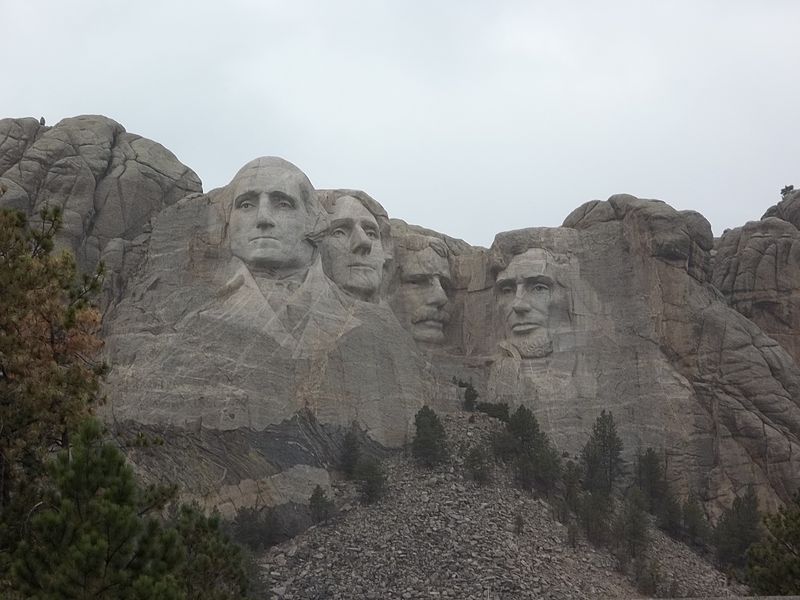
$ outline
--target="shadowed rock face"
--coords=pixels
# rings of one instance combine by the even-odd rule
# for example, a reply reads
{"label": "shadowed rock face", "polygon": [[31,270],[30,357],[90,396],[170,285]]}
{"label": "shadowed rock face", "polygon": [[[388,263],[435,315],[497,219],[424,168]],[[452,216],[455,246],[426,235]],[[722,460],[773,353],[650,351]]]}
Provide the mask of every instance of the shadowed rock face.
{"label": "shadowed rock face", "polygon": [[106,357],[113,369],[105,386],[109,399],[104,416],[123,443],[140,432],[166,440],[156,453],[129,446],[128,454],[143,476],[181,482],[185,494],[232,514],[243,505],[297,506],[305,502],[316,484],[326,484],[344,432],[354,423],[374,449],[397,447],[409,441],[414,414],[425,402],[445,411],[459,408],[453,377],[473,381],[483,400],[530,406],[560,451],[577,454],[602,409],[612,410],[625,444],[629,467],[638,448],[653,447],[663,454],[671,480],[680,493],[699,492],[712,516],[749,486],[755,486],[765,508],[773,508],[799,487],[800,375],[796,361],[795,302],[798,234],[793,219],[795,196],[767,212],[773,216],[725,234],[718,244],[712,270],[713,237],[708,222],[696,212],[675,210],[663,202],[621,195],[581,205],[557,228],[531,228],[499,233],[490,249],[478,248],[436,232],[394,220],[366,193],[354,190],[315,190],[303,171],[281,159],[265,157],[249,162],[225,187],[201,194],[198,178],[160,146],[127,133],[116,123],[101,117],[78,117],[45,129],[30,119],[1,121],[0,204],[33,212],[45,202],[58,202],[68,214],[64,238],[90,269],[101,256],[111,267],[104,298]]}

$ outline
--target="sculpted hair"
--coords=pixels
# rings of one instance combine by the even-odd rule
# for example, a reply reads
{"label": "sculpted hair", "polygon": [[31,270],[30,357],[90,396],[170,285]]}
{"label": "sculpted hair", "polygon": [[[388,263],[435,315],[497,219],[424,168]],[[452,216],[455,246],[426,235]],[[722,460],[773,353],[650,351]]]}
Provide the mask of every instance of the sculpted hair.
{"label": "sculpted hair", "polygon": [[445,243],[441,240],[434,237],[414,233],[399,237],[395,241],[395,247],[397,251],[398,261],[398,265],[402,263],[402,259],[405,254],[422,251],[427,248],[431,248],[437,254],[443,258],[449,259],[449,251]]}
{"label": "sculpted hair", "polygon": [[328,217],[319,200],[314,186],[304,172],[292,163],[281,158],[268,156],[254,159],[241,167],[229,184],[220,189],[225,215],[225,228],[224,237],[227,241],[227,226],[229,222],[235,199],[235,191],[237,180],[244,177],[250,171],[265,169],[269,169],[291,175],[299,179],[300,187],[300,199],[312,225],[308,229],[305,238],[315,246],[328,227]]}
{"label": "sculpted hair", "polygon": [[[387,256],[387,261],[393,258],[393,243],[388,215],[383,206],[366,193],[360,190],[340,189],[334,190],[319,190],[315,192],[319,203],[329,216],[335,213],[336,204],[339,199],[347,196],[352,197],[359,201],[366,210],[372,214],[378,224],[381,243]],[[328,227],[317,234],[317,241],[327,235],[330,224],[328,216]]]}

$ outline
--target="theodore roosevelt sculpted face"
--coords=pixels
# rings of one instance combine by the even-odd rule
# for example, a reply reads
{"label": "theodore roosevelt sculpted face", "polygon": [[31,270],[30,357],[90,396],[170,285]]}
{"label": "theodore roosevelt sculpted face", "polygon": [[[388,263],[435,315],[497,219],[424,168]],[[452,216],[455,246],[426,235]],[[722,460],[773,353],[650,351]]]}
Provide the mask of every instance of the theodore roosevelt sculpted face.
{"label": "theodore roosevelt sculpted face", "polygon": [[[417,235],[409,237],[405,244],[397,243],[396,254],[398,264],[397,283],[390,301],[396,315],[403,326],[410,331],[415,341],[433,344],[440,344],[445,340],[444,329],[449,320],[449,313],[445,310],[448,299],[447,291],[450,286],[450,270],[447,249],[441,240],[431,237]],[[408,244],[411,239],[414,243]]]}

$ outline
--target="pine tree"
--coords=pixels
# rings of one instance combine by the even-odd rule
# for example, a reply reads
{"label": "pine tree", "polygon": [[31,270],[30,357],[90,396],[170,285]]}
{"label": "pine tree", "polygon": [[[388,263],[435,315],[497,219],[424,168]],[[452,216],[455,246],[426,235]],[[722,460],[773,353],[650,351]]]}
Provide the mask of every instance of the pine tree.
{"label": "pine tree", "polygon": [[681,533],[681,521],[682,515],[681,506],[677,499],[667,485],[661,498],[656,500],[655,510],[657,526],[671,536],[675,538],[679,537]]}
{"label": "pine tree", "polygon": [[333,513],[334,507],[333,501],[329,499],[320,485],[316,485],[309,500],[309,508],[313,521],[317,523],[328,520]]}
{"label": "pine tree", "polygon": [[464,406],[466,410],[471,412],[475,410],[476,406],[476,402],[479,396],[471,381],[470,381],[465,385],[464,400]]}
{"label": "pine tree", "polygon": [[562,477],[564,484],[564,498],[567,505],[572,512],[577,512],[579,507],[579,503],[580,481],[582,476],[580,467],[573,460],[568,460],[565,464]]}
{"label": "pine tree", "polygon": [[53,253],[54,237],[62,223],[59,209],[43,209],[35,226],[29,228],[26,218],[19,212],[0,209],[0,595],[8,576],[9,562],[17,544],[24,536],[21,526],[27,522],[27,516],[40,499],[45,460],[52,448],[68,446],[68,433],[88,416],[90,405],[98,395],[98,378],[106,368],[93,360],[101,345],[96,335],[99,329],[99,313],[89,305],[89,300],[99,289],[102,267],[93,275],[78,277],[74,259],[67,252]]}
{"label": "pine tree", "polygon": [[584,488],[594,493],[611,494],[614,482],[620,474],[622,461],[620,457],[623,447],[622,441],[617,434],[616,427],[612,413],[603,410],[595,422],[589,439],[582,450],[581,457],[584,467]]}
{"label": "pine tree", "polygon": [[800,495],[795,495],[792,502],[781,508],[777,514],[765,516],[764,522],[769,533],[768,539],[753,545],[748,552],[748,581],[755,592],[765,595],[800,595]]}
{"label": "pine tree", "polygon": [[626,496],[620,512],[615,518],[613,528],[615,544],[615,554],[620,564],[624,567],[630,559],[643,556],[649,543],[648,520],[646,509],[646,498],[639,488],[634,487],[629,490]]}
{"label": "pine tree", "polygon": [[666,492],[667,484],[664,470],[661,459],[653,448],[648,447],[644,453],[637,456],[636,467],[636,482],[645,497],[648,511],[652,513],[656,512],[656,508]]}
{"label": "pine tree", "polygon": [[427,406],[423,406],[415,416],[416,433],[412,443],[412,454],[420,463],[428,467],[432,467],[445,461],[448,455],[445,430],[439,418],[434,411]]}
{"label": "pine tree", "polygon": [[360,444],[354,428],[351,428],[344,437],[340,459],[340,466],[342,470],[348,478],[352,478],[360,457]]}
{"label": "pine tree", "polygon": [[711,530],[702,508],[699,502],[695,496],[690,495],[686,500],[682,506],[682,527],[684,534],[690,543],[700,546],[705,545],[711,536]]}
{"label": "pine tree", "polygon": [[174,520],[174,527],[180,540],[184,556],[179,568],[175,570],[175,575],[181,589],[187,600],[239,600],[245,598],[249,587],[249,582],[242,549],[230,541],[220,528],[220,516],[216,513],[207,518],[196,505],[182,505],[177,510],[177,515]]}
{"label": "pine tree", "polygon": [[492,471],[492,466],[489,454],[489,450],[483,445],[479,445],[472,448],[467,455],[465,459],[465,467],[473,480],[480,485],[487,484],[491,479]]}
{"label": "pine tree", "polygon": [[514,452],[516,459],[517,479],[524,489],[531,489],[535,484],[543,490],[548,491],[554,487],[561,473],[561,467],[560,456],[545,433],[541,431],[535,416],[526,406],[519,406],[511,416],[507,424],[507,432],[514,441]]}
{"label": "pine tree", "polygon": [[45,502],[30,520],[29,534],[16,550],[13,571],[15,587],[27,597],[47,599],[83,598],[135,600],[156,597],[173,599],[182,597],[175,574],[183,561],[183,549],[177,532],[163,529],[155,518],[139,516],[160,507],[137,488],[132,471],[117,448],[102,442],[101,429],[98,423],[89,420],[80,430],[72,448],[61,452],[50,468],[53,486],[48,492]]}
{"label": "pine tree", "polygon": [[746,554],[751,545],[759,540],[761,534],[760,527],[761,518],[758,509],[758,502],[754,490],[750,486],[744,496],[735,498],[731,507],[725,510],[719,520],[714,532],[714,541],[716,548],[717,556],[721,563],[742,569],[746,563]]}
{"label": "pine tree", "polygon": [[364,457],[359,463],[356,469],[356,478],[359,482],[360,493],[362,502],[369,504],[373,503],[380,499],[386,492],[386,475],[382,465],[378,460],[371,457]]}

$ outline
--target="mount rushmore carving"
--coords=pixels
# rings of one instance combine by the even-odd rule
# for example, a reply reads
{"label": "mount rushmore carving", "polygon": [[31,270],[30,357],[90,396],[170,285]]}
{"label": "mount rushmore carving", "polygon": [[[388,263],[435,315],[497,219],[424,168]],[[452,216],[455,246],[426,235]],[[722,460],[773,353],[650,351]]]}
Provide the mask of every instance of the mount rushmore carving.
{"label": "mount rushmore carving", "polygon": [[121,443],[139,431],[165,440],[158,450],[127,446],[131,461],[145,477],[181,482],[185,494],[231,514],[244,505],[287,507],[306,502],[315,484],[325,485],[344,432],[355,424],[366,442],[391,449],[409,441],[414,414],[425,403],[439,410],[459,410],[460,400],[452,378],[472,380],[482,400],[530,406],[560,452],[577,453],[601,409],[614,411],[630,462],[637,449],[652,446],[662,453],[670,479],[679,493],[699,492],[712,516],[750,485],[768,509],[789,498],[800,482],[800,382],[792,307],[797,294],[795,196],[791,194],[762,220],[714,239],[708,222],[696,212],[675,210],[663,202],[622,195],[581,205],[557,228],[531,228],[499,233],[489,250],[393,218],[366,192],[350,189],[318,190],[298,167],[280,158],[250,160],[225,187],[203,193],[197,176],[160,145],[131,134],[109,119],[87,115],[46,127],[31,119],[0,120],[0,205],[33,213],[45,203],[63,206],[66,217],[61,243],[75,252],[85,270],[103,259],[109,270],[103,297],[105,354],[112,367],[106,383],[108,402],[101,414]]}

